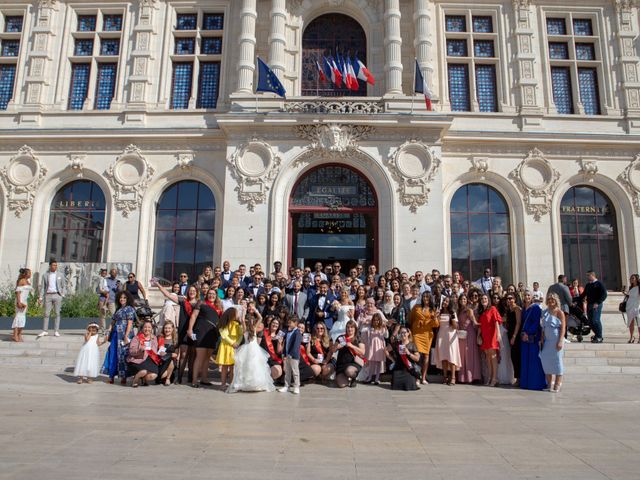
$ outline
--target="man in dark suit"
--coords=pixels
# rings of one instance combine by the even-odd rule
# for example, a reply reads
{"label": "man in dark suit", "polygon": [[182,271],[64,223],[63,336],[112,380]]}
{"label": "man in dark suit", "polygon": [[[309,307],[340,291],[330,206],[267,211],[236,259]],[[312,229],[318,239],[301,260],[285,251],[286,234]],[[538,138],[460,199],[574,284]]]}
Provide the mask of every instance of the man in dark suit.
{"label": "man in dark suit", "polygon": [[293,291],[285,295],[284,302],[288,309],[289,315],[296,315],[299,319],[305,321],[308,315],[307,296],[304,292],[301,291],[302,284],[298,281],[293,281]]}
{"label": "man in dark suit", "polygon": [[252,277],[246,274],[246,265],[243,264],[239,265],[238,270],[234,276],[238,277],[240,283],[242,287],[246,289],[252,281]]}
{"label": "man in dark suit", "polygon": [[188,276],[186,272],[182,272],[179,277],[180,289],[180,295],[185,296],[186,296],[188,288],[189,288]]}
{"label": "man in dark suit", "polygon": [[608,295],[606,287],[598,280],[595,271],[588,271],[587,274],[588,283],[585,285],[584,290],[578,299],[583,303],[586,298],[587,306],[587,314],[593,330],[594,335],[591,339],[592,343],[603,343],[603,330],[601,320],[601,315],[604,302]]}
{"label": "man in dark suit", "polygon": [[329,290],[329,285],[327,281],[321,281],[316,295],[309,299],[307,325],[312,332],[316,322],[320,321],[324,321],[328,330],[330,330],[333,325],[334,317],[334,313],[332,309],[332,303],[337,299]]}
{"label": "man in dark suit", "polygon": [[234,276],[234,272],[230,268],[230,262],[227,260],[223,262],[223,268],[220,275],[221,281],[221,288],[225,289],[231,284],[231,280]]}
{"label": "man in dark suit", "polygon": [[573,302],[573,300],[567,285],[567,277],[562,274],[558,276],[558,281],[554,284],[549,287],[547,291],[547,295],[551,293],[557,294],[560,300],[560,305],[561,309],[565,314],[569,314],[569,307]]}
{"label": "man in dark suit", "polygon": [[253,276],[253,280],[246,289],[246,292],[250,298],[256,299],[258,295],[263,294],[261,293],[266,293],[264,286],[261,280],[262,278],[261,274],[257,273]]}

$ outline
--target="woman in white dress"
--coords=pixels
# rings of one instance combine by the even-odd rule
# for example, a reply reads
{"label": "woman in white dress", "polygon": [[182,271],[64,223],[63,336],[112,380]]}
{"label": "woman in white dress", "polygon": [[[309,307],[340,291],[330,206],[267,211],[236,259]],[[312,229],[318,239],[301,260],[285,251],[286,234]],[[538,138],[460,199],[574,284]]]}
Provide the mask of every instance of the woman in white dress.
{"label": "woman in white dress", "polygon": [[247,304],[247,309],[242,317],[245,343],[238,348],[235,353],[235,363],[233,380],[227,390],[228,394],[240,391],[254,392],[265,391],[271,392],[275,391],[270,367],[268,362],[269,354],[258,345],[257,334],[264,329],[262,317],[255,307],[255,303],[252,301]]}
{"label": "woman in white dress", "polygon": [[499,362],[497,374],[497,380],[499,385],[512,385],[514,382],[514,369],[511,357],[511,350],[507,328],[505,327],[506,321],[499,324],[498,339],[500,345],[499,358]]}
{"label": "woman in white dress", "polygon": [[28,305],[28,299],[31,288],[30,282],[31,274],[31,270],[27,268],[20,268],[19,275],[17,282],[16,281],[15,315],[12,326],[12,340],[16,342],[24,342],[22,333],[26,323],[26,317]]}
{"label": "woman in white dress", "polygon": [[633,343],[635,339],[634,334],[634,324],[638,324],[638,341],[640,344],[640,325],[638,323],[638,319],[640,307],[640,279],[637,273],[630,276],[629,285],[629,291],[627,292],[623,290],[623,294],[627,296],[626,300],[625,319],[629,332],[630,337],[628,343]]}
{"label": "woman in white dress", "polygon": [[334,322],[330,332],[331,339],[334,343],[338,337],[345,334],[347,321],[354,319],[355,308],[350,297],[350,293],[348,289],[343,289],[340,294],[340,301],[334,302],[333,307],[337,312],[337,320]]}
{"label": "woman in white dress", "polygon": [[[179,302],[180,286],[179,282],[173,282],[171,289],[171,295],[166,295],[165,302],[159,315],[158,330],[161,332],[164,325],[167,321],[171,321],[176,326],[179,324],[180,308]],[[152,278],[152,282],[156,281]]]}

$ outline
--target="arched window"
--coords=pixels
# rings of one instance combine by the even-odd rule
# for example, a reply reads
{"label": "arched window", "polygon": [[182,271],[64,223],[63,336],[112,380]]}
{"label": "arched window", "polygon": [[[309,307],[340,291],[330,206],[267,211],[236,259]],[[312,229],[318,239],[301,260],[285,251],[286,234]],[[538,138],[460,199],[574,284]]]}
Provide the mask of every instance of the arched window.
{"label": "arched window", "polygon": [[324,82],[320,81],[316,60],[322,65],[324,56],[329,57],[338,55],[352,58],[356,56],[367,65],[367,45],[365,32],[359,23],[351,17],[341,14],[332,13],[319,16],[310,23],[304,31],[302,43],[303,50],[302,61],[302,96],[323,96],[327,97],[348,96],[366,96],[367,92],[366,82],[359,81],[360,88],[356,91],[352,91],[346,88],[337,88],[329,81]]}
{"label": "arched window", "polygon": [[86,180],[79,180],[70,183],[61,188],[56,194],[51,204],[45,260],[54,259],[61,262],[78,262],[97,263],[102,261],[102,252],[104,236],[105,214],[105,196],[101,189],[96,183]]}
{"label": "arched window", "polygon": [[504,285],[512,282],[512,271],[509,210],[504,198],[494,189],[484,184],[470,184],[462,187],[456,192],[452,200],[450,209],[451,235],[452,271],[460,271],[466,279],[474,281],[483,276],[483,268],[490,267],[494,275],[501,277]]}
{"label": "arched window", "polygon": [[164,191],[157,206],[156,217],[154,276],[170,280],[177,280],[178,275],[183,272],[187,273],[191,281],[195,280],[198,274],[202,272],[204,266],[212,264],[213,260],[215,213],[215,201],[212,191],[205,185],[196,181],[182,181],[172,185]]}
{"label": "arched window", "polygon": [[617,232],[616,212],[613,204],[601,191],[589,186],[577,186],[568,190],[562,200],[560,208],[562,239],[564,263],[564,273],[572,279],[579,278],[583,284],[586,279],[586,272],[593,269],[608,289],[617,289],[621,287],[619,248]]}

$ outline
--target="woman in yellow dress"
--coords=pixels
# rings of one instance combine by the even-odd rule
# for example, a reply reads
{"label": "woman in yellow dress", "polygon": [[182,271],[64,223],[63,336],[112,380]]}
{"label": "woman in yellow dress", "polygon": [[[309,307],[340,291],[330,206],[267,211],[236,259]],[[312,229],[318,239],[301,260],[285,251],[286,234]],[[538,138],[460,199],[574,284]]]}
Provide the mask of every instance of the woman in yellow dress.
{"label": "woman in yellow dress", "polygon": [[421,377],[421,384],[427,383],[426,378],[429,355],[434,336],[433,329],[439,327],[439,322],[432,295],[428,292],[423,292],[421,299],[421,303],[417,303],[410,312],[409,323],[410,328],[415,344],[420,355]]}
{"label": "woman in yellow dress", "polygon": [[220,341],[216,357],[216,362],[219,366],[221,371],[221,389],[226,390],[228,385],[233,381],[233,375],[235,351],[239,345],[243,334],[240,315],[238,309],[233,307],[226,310],[221,317],[219,325]]}

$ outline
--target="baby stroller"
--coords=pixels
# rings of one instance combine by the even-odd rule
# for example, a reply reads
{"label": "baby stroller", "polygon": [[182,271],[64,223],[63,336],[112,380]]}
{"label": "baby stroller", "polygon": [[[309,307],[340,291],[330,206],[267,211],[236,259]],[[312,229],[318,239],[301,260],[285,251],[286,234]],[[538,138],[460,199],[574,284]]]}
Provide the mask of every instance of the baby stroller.
{"label": "baby stroller", "polygon": [[569,314],[567,320],[567,330],[573,335],[575,335],[578,342],[582,342],[584,336],[586,336],[592,331],[588,317],[580,307],[576,305],[571,305],[569,308]]}
{"label": "baby stroller", "polygon": [[153,332],[155,336],[157,333],[157,323],[155,319],[158,314],[152,311],[150,307],[145,300],[144,304],[137,306],[136,311],[137,318],[136,327],[138,331],[142,325],[145,321],[151,321],[153,328]]}

